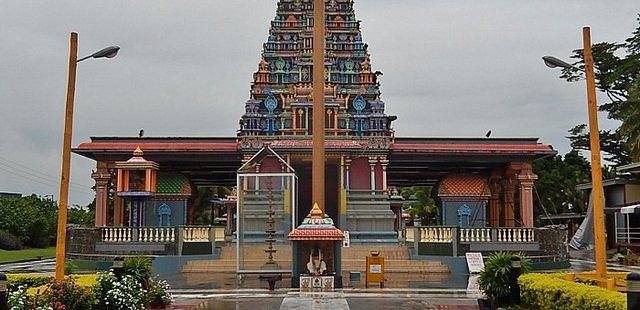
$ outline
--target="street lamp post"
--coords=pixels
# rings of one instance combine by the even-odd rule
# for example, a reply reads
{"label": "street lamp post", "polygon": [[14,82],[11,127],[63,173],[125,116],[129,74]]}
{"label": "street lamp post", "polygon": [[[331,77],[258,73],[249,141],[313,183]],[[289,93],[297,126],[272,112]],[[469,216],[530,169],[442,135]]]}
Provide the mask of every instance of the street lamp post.
{"label": "street lamp post", "polygon": [[75,93],[77,63],[89,58],[112,58],[116,56],[120,48],[116,46],[108,47],[78,60],[77,58],[78,38],[78,33],[72,32],[70,38],[70,46],[68,79],[66,100],[65,117],[62,157],[62,164],[60,188],[56,248],[56,259],[55,280],[62,280],[64,276],[65,252],[66,242],[67,209],[68,203],[69,187],[70,165],[73,116],[74,97]]}
{"label": "street lamp post", "polygon": [[[602,280],[606,279],[607,270],[606,261],[606,245],[604,211],[604,199],[602,179],[601,152],[599,137],[598,115],[594,68],[594,62],[591,49],[591,40],[590,27],[583,27],[583,41],[585,70],[583,70],[586,76],[588,105],[590,141],[593,206],[594,234],[594,247],[596,266],[596,277]],[[551,68],[559,67],[566,68],[575,68],[575,67],[559,59],[552,56],[545,56],[543,59],[546,65]]]}

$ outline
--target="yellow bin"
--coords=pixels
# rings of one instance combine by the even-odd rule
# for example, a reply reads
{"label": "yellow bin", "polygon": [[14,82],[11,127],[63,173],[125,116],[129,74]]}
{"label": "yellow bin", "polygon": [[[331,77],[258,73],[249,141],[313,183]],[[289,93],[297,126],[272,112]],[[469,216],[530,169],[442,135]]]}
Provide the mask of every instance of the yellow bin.
{"label": "yellow bin", "polygon": [[371,255],[366,258],[366,268],[365,287],[368,288],[369,283],[375,283],[380,285],[380,288],[384,288],[385,276],[385,268],[384,257],[381,257],[379,251],[371,251]]}

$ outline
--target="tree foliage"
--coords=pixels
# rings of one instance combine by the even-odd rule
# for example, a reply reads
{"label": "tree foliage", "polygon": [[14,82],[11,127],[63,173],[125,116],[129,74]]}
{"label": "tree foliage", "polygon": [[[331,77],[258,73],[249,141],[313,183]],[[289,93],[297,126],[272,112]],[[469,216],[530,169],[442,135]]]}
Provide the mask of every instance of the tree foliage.
{"label": "tree foliage", "polygon": [[[640,160],[640,129],[638,125],[640,121],[640,114],[638,105],[640,78],[640,13],[638,17],[639,25],[632,34],[624,43],[608,42],[595,43],[592,47],[596,81],[596,87],[607,96],[608,100],[600,105],[600,111],[606,112],[609,119],[620,121],[624,124],[619,128],[611,130],[604,130],[600,132],[601,147],[605,155],[605,159],[616,164],[627,164],[634,160]],[[578,125],[569,131],[571,144],[574,149],[581,150],[589,150],[589,136],[585,125]],[[561,77],[571,83],[582,79],[582,74],[580,70],[573,68],[563,70]],[[584,71],[583,49],[573,50],[571,58],[576,60],[574,66]]]}
{"label": "tree foliage", "polygon": [[543,207],[550,214],[557,214],[569,212],[584,212],[587,198],[583,192],[577,189],[577,184],[586,183],[590,181],[590,163],[575,150],[566,154],[564,157],[559,155],[534,161],[533,166],[534,171],[539,178],[535,185],[537,195],[534,195],[534,208],[539,212],[544,212]]}
{"label": "tree foliage", "polygon": [[404,206],[404,210],[408,212],[412,219],[416,219],[420,221],[421,225],[435,225],[439,224],[439,214],[438,209],[431,195],[432,187],[408,187],[402,189],[401,195],[409,202]]}
{"label": "tree foliage", "polygon": [[4,230],[19,238],[25,244],[34,247],[45,247],[50,245],[50,242],[55,235],[57,224],[57,206],[55,201],[41,198],[35,195],[32,195],[17,199],[0,199],[0,230]]}

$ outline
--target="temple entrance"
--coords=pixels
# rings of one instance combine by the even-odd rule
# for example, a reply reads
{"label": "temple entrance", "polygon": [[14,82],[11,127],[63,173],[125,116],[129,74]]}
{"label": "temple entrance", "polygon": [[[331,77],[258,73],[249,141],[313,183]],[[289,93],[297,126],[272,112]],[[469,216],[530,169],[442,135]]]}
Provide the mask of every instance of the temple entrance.
{"label": "temple entrance", "polygon": [[309,213],[312,207],[312,196],[311,167],[310,163],[301,163],[297,164],[294,164],[293,167],[296,172],[298,179],[298,195],[297,193],[298,201],[298,209],[296,213],[296,223],[292,226],[296,227],[301,224],[303,220]]}
{"label": "temple entrance", "polygon": [[[339,166],[335,163],[327,162],[326,166],[325,175],[325,214],[333,219],[339,219],[339,176]],[[341,223],[337,222],[337,227],[340,227]]]}
{"label": "temple entrance", "polygon": [[[312,178],[310,162],[303,162],[298,164],[294,164],[293,167],[297,175],[299,184],[298,195],[298,203],[297,222],[298,226],[310,212],[313,204],[312,197]],[[339,210],[339,166],[335,163],[327,162],[325,171],[326,175],[325,180],[325,213],[333,219],[337,219]]]}

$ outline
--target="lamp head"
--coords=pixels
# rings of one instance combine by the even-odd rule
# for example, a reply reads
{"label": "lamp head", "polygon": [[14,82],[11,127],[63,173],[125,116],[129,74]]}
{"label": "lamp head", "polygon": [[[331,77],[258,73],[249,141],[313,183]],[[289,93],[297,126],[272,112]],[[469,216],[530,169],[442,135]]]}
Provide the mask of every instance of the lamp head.
{"label": "lamp head", "polygon": [[554,68],[558,67],[565,68],[572,68],[574,67],[570,64],[564,61],[552,56],[544,56],[542,58],[546,66],[550,68]]}
{"label": "lamp head", "polygon": [[118,53],[120,47],[116,46],[111,46],[98,51],[91,55],[91,57],[96,58],[111,58],[115,57]]}

